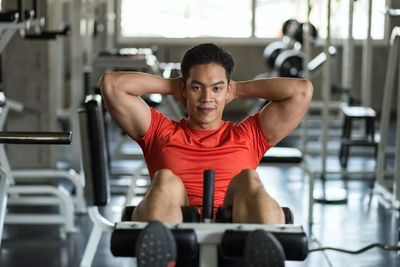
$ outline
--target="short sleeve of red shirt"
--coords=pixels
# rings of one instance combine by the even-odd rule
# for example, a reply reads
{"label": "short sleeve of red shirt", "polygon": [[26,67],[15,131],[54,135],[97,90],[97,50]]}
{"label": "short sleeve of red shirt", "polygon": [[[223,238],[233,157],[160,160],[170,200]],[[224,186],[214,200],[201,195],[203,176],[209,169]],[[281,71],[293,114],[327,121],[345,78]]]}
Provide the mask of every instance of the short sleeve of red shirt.
{"label": "short sleeve of red shirt", "polygon": [[264,134],[261,128],[259,117],[259,113],[255,113],[254,115],[250,116],[247,118],[242,122],[237,124],[239,129],[244,133],[242,134],[246,134],[249,139],[250,140],[254,150],[255,151],[259,162],[265,153],[271,146],[266,139]]}
{"label": "short sleeve of red shirt", "polygon": [[154,108],[150,107],[151,115],[151,121],[150,126],[148,130],[144,136],[140,138],[134,138],[135,141],[139,144],[143,151],[144,155],[148,155],[152,149],[152,145],[154,140],[160,132],[162,132],[163,128],[167,127],[169,127],[167,126],[174,122],[168,118],[161,113],[154,109]]}

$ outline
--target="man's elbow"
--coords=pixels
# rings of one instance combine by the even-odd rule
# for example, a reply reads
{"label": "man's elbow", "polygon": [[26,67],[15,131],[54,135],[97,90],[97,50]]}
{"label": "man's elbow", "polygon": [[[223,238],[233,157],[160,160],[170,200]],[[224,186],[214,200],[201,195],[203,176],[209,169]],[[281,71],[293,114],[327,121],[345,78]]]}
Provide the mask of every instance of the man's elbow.
{"label": "man's elbow", "polygon": [[312,98],[313,92],[313,87],[312,83],[308,80],[303,80],[303,85],[301,91],[301,95],[304,100],[306,100],[307,103],[310,103]]}
{"label": "man's elbow", "polygon": [[104,73],[100,79],[99,83],[100,85],[101,92],[104,96],[105,95],[108,93],[114,88],[113,83],[114,83],[112,74],[110,73]]}

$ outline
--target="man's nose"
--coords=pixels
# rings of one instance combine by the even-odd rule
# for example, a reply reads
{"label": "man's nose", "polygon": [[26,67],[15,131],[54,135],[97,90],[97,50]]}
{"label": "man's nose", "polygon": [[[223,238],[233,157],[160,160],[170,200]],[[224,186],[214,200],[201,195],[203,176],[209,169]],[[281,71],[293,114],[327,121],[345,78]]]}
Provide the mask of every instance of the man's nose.
{"label": "man's nose", "polygon": [[207,102],[211,100],[212,96],[212,90],[208,89],[204,89],[202,93],[202,97],[201,100],[205,102]]}

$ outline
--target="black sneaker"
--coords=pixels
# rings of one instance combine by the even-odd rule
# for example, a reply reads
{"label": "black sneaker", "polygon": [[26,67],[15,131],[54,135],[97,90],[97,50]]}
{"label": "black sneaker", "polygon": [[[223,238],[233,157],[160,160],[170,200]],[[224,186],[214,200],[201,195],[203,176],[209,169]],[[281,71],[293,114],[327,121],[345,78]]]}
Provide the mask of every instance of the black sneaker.
{"label": "black sneaker", "polygon": [[270,233],[263,230],[256,230],[247,235],[245,243],[244,255],[245,263],[245,267],[284,267],[285,255],[283,249],[279,241]]}
{"label": "black sneaker", "polygon": [[151,221],[140,233],[137,240],[136,245],[136,249],[137,267],[174,267],[176,263],[177,252],[175,240],[173,236],[171,231],[162,223],[158,221]]}

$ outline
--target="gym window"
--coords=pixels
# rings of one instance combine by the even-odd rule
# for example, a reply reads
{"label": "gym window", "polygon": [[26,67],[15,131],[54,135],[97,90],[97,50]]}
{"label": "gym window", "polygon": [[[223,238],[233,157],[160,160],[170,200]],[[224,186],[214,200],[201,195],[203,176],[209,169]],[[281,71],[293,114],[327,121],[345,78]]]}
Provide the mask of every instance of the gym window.
{"label": "gym window", "polygon": [[[347,39],[348,35],[349,15],[348,16],[349,8],[349,0],[344,0],[340,1],[331,1],[331,36],[335,39]],[[364,0],[359,0],[357,1],[351,0],[354,1],[353,24],[353,39],[366,39],[367,35],[368,11],[368,1]],[[372,39],[380,40],[384,39],[385,25],[385,15],[384,13],[386,4],[384,0],[372,0],[372,16],[371,33]],[[315,25],[319,31],[320,37],[325,38],[326,37],[327,11],[326,1],[310,1],[313,3],[310,15],[311,23]]]}
{"label": "gym window", "polygon": [[189,1],[171,0],[167,1],[161,0],[121,0],[120,10],[121,18],[121,36],[126,37],[191,38],[212,37],[222,37],[245,38],[251,36],[251,0],[195,0]]}
{"label": "gym window", "polygon": [[[244,40],[249,39],[279,38],[281,34],[281,27],[284,21],[290,18],[294,18],[302,22],[306,21],[307,0],[194,0],[188,1],[172,0],[168,1],[160,0],[119,0],[117,6],[118,30],[121,41],[165,41],[166,38],[178,40],[186,39],[227,38]],[[347,38],[348,30],[348,18],[349,0],[332,1],[331,8],[331,34],[333,39],[340,39]],[[365,39],[367,33],[368,1],[354,1],[353,35],[355,39]],[[385,0],[373,0],[372,27],[371,33],[373,39],[383,39],[385,23]],[[319,37],[324,38],[326,34],[326,20],[327,12],[326,1],[311,1],[312,9],[309,18],[319,31]]]}

